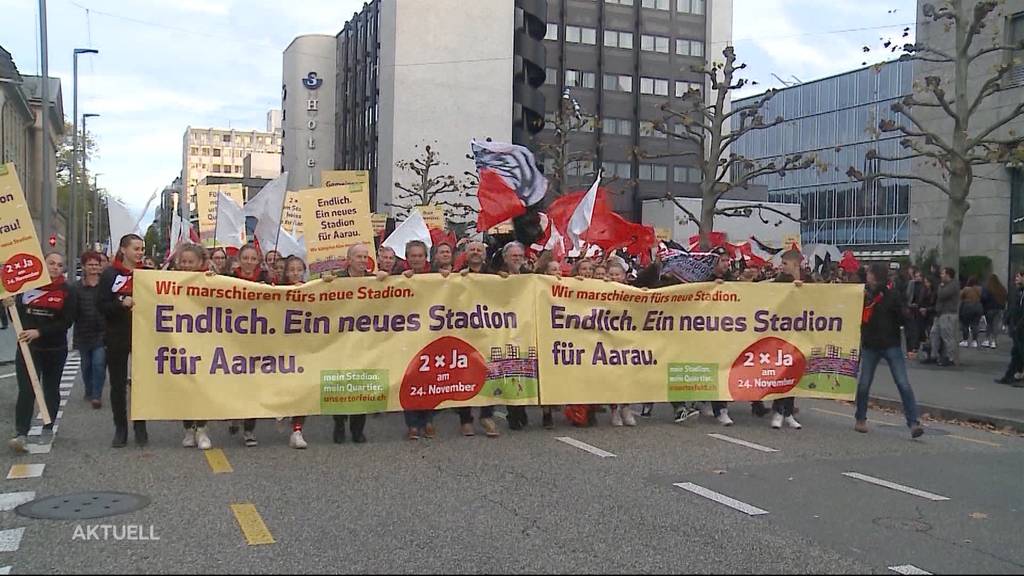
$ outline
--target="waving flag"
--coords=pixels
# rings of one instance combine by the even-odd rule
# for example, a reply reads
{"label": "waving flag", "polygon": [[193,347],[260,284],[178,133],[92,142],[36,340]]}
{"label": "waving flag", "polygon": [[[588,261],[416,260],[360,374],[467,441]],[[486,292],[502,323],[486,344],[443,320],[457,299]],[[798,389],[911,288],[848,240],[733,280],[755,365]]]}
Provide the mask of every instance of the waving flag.
{"label": "waving flag", "polygon": [[533,155],[527,148],[513,144],[494,142],[480,142],[473,140],[471,146],[480,180],[477,196],[480,204],[477,226],[478,231],[487,231],[495,226],[525,213],[527,208],[542,201],[547,191],[547,179],[540,173]]}

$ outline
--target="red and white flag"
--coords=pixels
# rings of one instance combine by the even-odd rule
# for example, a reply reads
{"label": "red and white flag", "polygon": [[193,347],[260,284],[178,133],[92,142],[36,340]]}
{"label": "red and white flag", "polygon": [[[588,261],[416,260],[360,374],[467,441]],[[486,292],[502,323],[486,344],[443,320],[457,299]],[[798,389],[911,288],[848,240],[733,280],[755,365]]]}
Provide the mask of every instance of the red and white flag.
{"label": "red and white flag", "polygon": [[484,232],[495,226],[525,213],[527,208],[542,201],[547,191],[547,180],[539,170],[532,152],[527,148],[513,144],[494,142],[480,142],[473,140],[471,146],[480,180],[477,196],[480,206],[477,224],[478,231]]}

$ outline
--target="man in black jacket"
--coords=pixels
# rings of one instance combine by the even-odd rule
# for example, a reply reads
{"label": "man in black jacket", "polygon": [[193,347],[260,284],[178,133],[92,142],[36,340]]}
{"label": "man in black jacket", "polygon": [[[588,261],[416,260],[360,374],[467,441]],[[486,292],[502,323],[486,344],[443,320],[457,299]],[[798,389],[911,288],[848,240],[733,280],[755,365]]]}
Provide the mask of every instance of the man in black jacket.
{"label": "man in black jacket", "polygon": [[1014,280],[1016,290],[1009,303],[1009,309],[1007,315],[1007,323],[1013,343],[1011,354],[1011,362],[1002,378],[996,380],[997,383],[1011,385],[1017,388],[1024,388],[1024,384],[1016,379],[1016,375],[1024,370],[1024,269],[1016,273]]}
{"label": "man in black jacket", "polygon": [[862,343],[860,373],[856,398],[855,430],[865,434],[868,430],[866,420],[870,388],[878,365],[882,358],[886,360],[901,397],[906,421],[913,438],[919,438],[924,432],[918,420],[916,401],[908,379],[905,361],[900,341],[903,303],[901,292],[887,287],[887,268],[882,264],[871,264],[868,272],[862,320]]}

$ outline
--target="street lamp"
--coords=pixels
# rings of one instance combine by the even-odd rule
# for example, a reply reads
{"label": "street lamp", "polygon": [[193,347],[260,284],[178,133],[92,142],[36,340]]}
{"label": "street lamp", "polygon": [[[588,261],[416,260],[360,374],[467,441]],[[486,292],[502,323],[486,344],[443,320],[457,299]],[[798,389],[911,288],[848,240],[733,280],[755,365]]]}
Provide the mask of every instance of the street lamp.
{"label": "street lamp", "polygon": [[85,180],[85,185],[87,191],[89,187],[86,168],[88,145],[87,119],[100,116],[99,114],[87,113],[82,115],[82,167],[81,165],[82,170],[81,174]]}
{"label": "street lamp", "polygon": [[95,173],[93,176],[93,180],[92,211],[94,215],[93,226],[92,246],[101,241],[100,228],[101,216],[99,210],[99,194],[97,180],[99,175],[103,173]]}
{"label": "street lamp", "polygon": [[78,133],[77,127],[78,117],[78,55],[83,54],[98,54],[98,50],[76,48],[73,52],[73,134],[70,191],[69,196],[71,205],[69,212],[70,217],[68,237],[68,248],[69,256],[77,253],[80,247],[78,244],[77,205],[76,199],[77,175]]}

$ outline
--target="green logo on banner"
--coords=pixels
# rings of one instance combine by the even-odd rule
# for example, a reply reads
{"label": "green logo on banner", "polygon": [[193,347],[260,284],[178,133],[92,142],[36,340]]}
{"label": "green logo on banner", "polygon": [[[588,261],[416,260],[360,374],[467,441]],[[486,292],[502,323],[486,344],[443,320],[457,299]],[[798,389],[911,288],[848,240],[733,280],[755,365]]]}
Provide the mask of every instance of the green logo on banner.
{"label": "green logo on banner", "polygon": [[719,394],[718,387],[718,371],[719,367],[717,363],[670,363],[668,369],[668,400],[672,402],[689,401],[716,400]]}
{"label": "green logo on banner", "polygon": [[389,383],[388,370],[329,370],[320,372],[321,384],[321,413],[327,415],[382,413],[387,410]]}

